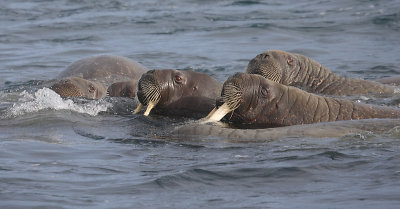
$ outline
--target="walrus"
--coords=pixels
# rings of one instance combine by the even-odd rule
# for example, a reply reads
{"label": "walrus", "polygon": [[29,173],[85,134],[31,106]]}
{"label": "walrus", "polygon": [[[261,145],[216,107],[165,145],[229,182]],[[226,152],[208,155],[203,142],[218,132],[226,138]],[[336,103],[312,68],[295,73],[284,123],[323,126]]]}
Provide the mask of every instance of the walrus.
{"label": "walrus", "polygon": [[92,99],[99,99],[103,97],[106,91],[106,86],[101,83],[94,81],[87,80],[79,77],[67,77],[67,78],[59,80],[57,83],[53,84],[50,88],[61,96],[64,97],[82,97]]}
{"label": "walrus", "polygon": [[345,120],[355,120],[373,118],[400,118],[400,109],[381,106],[376,106],[353,102],[349,100],[325,97],[310,93],[295,87],[288,86],[280,84],[255,74],[236,73],[224,82],[221,94],[222,100],[218,103],[223,103],[216,111],[210,113],[207,120],[218,121],[228,113],[233,112],[229,117],[229,121],[233,123],[244,124],[251,124],[252,126],[271,127],[275,127],[322,122]]}
{"label": "walrus", "polygon": [[135,98],[136,94],[137,85],[138,81],[137,79],[133,79],[133,80],[118,82],[112,84],[108,87],[107,91],[107,95],[111,97],[124,97]]}
{"label": "walrus", "polygon": [[[105,96],[107,87],[113,83],[129,81],[137,79],[148,70],[145,67],[138,63],[125,57],[110,55],[100,55],[82,59],[75,62],[70,65],[63,71],[62,71],[58,77],[59,81],[54,84],[50,87],[54,91],[64,97],[82,97],[94,99],[98,99]],[[121,91],[114,94],[117,90],[111,90],[109,91],[113,91],[113,95],[122,95]],[[121,84],[116,84],[113,88]],[[92,93],[96,91],[96,95]]]}
{"label": "walrus", "polygon": [[186,116],[192,113],[202,115],[203,118],[215,105],[215,99],[219,96],[222,85],[214,78],[207,74],[188,70],[160,69],[155,70],[151,70],[142,75],[138,83],[138,87],[137,96],[140,103],[134,113],[138,113],[144,105],[148,105],[144,115],[148,115],[153,108],[162,114],[178,114]]}
{"label": "walrus", "polygon": [[382,84],[382,83],[360,79],[354,79],[340,76],[332,72],[316,61],[304,55],[286,52],[278,50],[270,50],[258,55],[249,62],[247,67],[246,72],[250,74],[258,74],[273,81],[286,85],[298,87],[310,92],[331,95],[343,95],[372,94],[383,95],[396,93],[400,93],[400,89],[396,87]]}

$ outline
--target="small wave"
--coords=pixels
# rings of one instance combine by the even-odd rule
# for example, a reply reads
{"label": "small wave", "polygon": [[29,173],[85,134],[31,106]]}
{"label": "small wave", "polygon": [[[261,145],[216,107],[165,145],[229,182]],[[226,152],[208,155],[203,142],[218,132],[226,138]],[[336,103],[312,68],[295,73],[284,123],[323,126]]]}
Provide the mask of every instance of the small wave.
{"label": "small wave", "polygon": [[240,1],[236,1],[231,4],[237,6],[241,6],[254,5],[260,4],[262,3],[258,1],[246,0],[242,0]]}
{"label": "small wave", "polygon": [[71,110],[80,113],[85,113],[90,115],[95,116],[100,112],[106,111],[112,104],[102,100],[88,100],[88,102],[82,103],[76,103],[70,99],[65,99],[61,98],[58,94],[48,88],[42,88],[32,94],[24,91],[20,94],[21,98],[9,108],[7,116],[12,117],[23,115],[27,113],[37,112],[45,109],[64,110]]}

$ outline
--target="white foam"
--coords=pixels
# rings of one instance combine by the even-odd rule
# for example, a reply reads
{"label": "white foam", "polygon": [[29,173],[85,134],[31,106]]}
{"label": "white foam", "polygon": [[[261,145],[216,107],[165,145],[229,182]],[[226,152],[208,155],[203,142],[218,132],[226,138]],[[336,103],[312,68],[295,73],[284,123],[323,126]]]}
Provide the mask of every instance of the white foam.
{"label": "white foam", "polygon": [[60,97],[57,93],[48,88],[40,89],[33,94],[31,94],[25,91],[20,93],[20,97],[17,102],[10,107],[8,112],[8,116],[17,116],[22,115],[28,113],[37,112],[41,110],[47,109],[62,110],[70,110],[81,113],[85,113],[94,116],[100,112],[105,111],[112,106],[112,104],[103,100],[91,100],[86,103],[80,104],[75,103],[70,99],[64,99]]}

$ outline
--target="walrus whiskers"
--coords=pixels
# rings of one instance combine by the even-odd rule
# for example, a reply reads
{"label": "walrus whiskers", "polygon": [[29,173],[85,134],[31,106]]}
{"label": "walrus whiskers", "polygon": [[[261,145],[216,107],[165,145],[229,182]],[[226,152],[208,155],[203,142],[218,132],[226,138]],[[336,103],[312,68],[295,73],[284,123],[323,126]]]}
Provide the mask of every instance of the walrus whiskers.
{"label": "walrus whiskers", "polygon": [[232,84],[226,84],[228,85],[224,85],[222,94],[224,103],[226,103],[231,110],[233,110],[237,109],[240,105],[240,100],[242,97],[242,91],[240,87],[236,85]]}
{"label": "walrus whiskers", "polygon": [[84,94],[81,89],[80,89],[75,85],[66,80],[64,81],[62,81],[50,87],[50,89],[51,89],[61,96],[64,97],[83,97],[84,95]]}
{"label": "walrus whiskers", "polygon": [[[282,78],[282,71],[276,62],[268,62],[260,63],[256,60],[254,59],[250,61],[247,68],[247,72],[251,74],[258,74],[275,82],[281,83],[280,82]],[[266,56],[268,55],[260,54],[262,55],[257,55],[260,56]]]}
{"label": "walrus whiskers", "polygon": [[147,105],[147,108],[144,114],[146,116],[148,116],[151,110],[156,106],[159,101],[161,97],[160,89],[159,89],[158,85],[156,85],[154,80],[141,80],[141,82],[139,82],[139,88],[143,90],[143,103],[139,103],[138,107],[134,110],[134,114],[136,114],[142,109],[144,105]]}
{"label": "walrus whiskers", "polygon": [[224,85],[222,92],[222,98],[224,103],[218,108],[214,108],[202,121],[202,123],[215,122],[216,122],[222,119],[228,113],[233,111],[239,107],[242,96],[242,88],[237,84],[233,83],[229,83]]}

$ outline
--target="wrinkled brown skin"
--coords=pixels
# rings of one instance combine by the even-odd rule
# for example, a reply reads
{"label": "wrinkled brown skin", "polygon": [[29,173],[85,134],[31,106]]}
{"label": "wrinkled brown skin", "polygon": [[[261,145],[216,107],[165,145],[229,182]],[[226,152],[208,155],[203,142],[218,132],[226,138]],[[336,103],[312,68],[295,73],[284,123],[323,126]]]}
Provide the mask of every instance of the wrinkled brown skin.
{"label": "wrinkled brown skin", "polygon": [[106,91],[106,87],[101,83],[95,81],[91,81],[78,77],[69,77],[59,81],[50,87],[50,88],[61,96],[64,97],[80,97],[92,99],[98,99],[102,98]]}
{"label": "wrinkled brown skin", "polygon": [[[60,73],[59,77],[60,81],[54,84],[51,88],[64,97],[79,97],[100,99],[106,95],[105,89],[113,83],[128,81],[137,79],[148,70],[145,67],[138,63],[125,57],[109,55],[102,55],[85,58],[77,61],[73,63]],[[93,97],[92,93],[86,90],[94,87],[97,90],[98,94]],[[119,96],[125,94],[132,95],[124,92],[119,92]],[[113,86],[121,85],[120,83]],[[114,94],[118,96],[118,93]],[[88,85],[91,83],[92,86]]]}
{"label": "wrinkled brown skin", "polygon": [[138,80],[131,80],[129,81],[117,82],[110,85],[107,90],[107,95],[111,97],[126,97],[133,98],[136,96],[136,92]]}
{"label": "wrinkled brown skin", "polygon": [[[139,81],[137,95],[139,100],[142,104],[147,105],[144,99],[144,94],[140,84],[144,80],[154,80],[156,84],[161,90],[161,98],[154,110],[157,114],[175,115],[179,115],[191,117],[203,117],[215,107],[215,100],[220,94],[222,85],[214,78],[204,73],[184,70],[163,69],[165,70],[152,70],[142,75],[141,79]],[[181,81],[177,81],[178,77],[182,79]]]}
{"label": "wrinkled brown skin", "polygon": [[237,129],[228,127],[224,127],[214,124],[197,124],[197,123],[176,127],[171,134],[173,139],[181,141],[186,141],[190,140],[195,141],[204,141],[206,138],[207,142],[213,139],[217,138],[218,141],[225,140],[228,142],[234,142],[243,143],[254,142],[258,143],[285,138],[302,138],[306,137],[317,138],[323,138],[342,137],[347,135],[368,133],[381,134],[390,132],[393,128],[400,126],[400,119],[364,119],[362,120],[351,120],[343,121],[327,122],[312,124],[296,125],[283,127],[254,129]]}
{"label": "wrinkled brown skin", "polygon": [[372,81],[342,77],[332,72],[317,62],[303,55],[276,50],[270,50],[258,55],[250,61],[245,72],[252,74],[259,74],[269,79],[282,84],[301,88],[309,92],[331,95],[341,95],[372,94],[393,94],[395,90],[395,87]]}
{"label": "wrinkled brown skin", "polygon": [[[224,84],[224,88],[227,83],[235,83],[241,85],[243,89],[240,106],[233,112],[232,116],[229,120],[235,123],[244,124],[253,124],[258,126],[271,127],[285,126],[344,120],[355,120],[373,118],[400,118],[400,109],[387,107],[362,104],[343,99],[325,97],[306,92],[297,88],[280,84],[267,79],[259,75],[238,73],[229,78]],[[224,89],[221,94],[224,95]]]}

